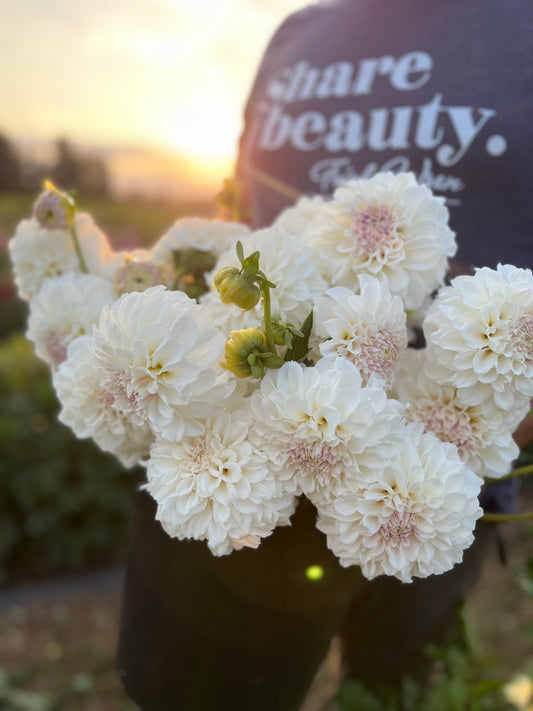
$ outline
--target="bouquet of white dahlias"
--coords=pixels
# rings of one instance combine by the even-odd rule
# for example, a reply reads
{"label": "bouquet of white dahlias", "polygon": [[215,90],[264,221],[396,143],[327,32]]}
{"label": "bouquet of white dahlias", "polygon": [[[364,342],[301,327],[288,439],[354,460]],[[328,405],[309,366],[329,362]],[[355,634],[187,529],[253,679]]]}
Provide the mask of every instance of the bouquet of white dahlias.
{"label": "bouquet of white dahlias", "polygon": [[[157,518],[170,537],[205,540],[215,556],[258,545],[278,526],[289,525],[300,496],[308,497],[318,511],[317,525],[343,566],[359,565],[367,579],[386,573],[406,582],[450,569],[472,543],[476,520],[483,514],[477,499],[485,477],[506,477],[519,451],[511,435],[528,410],[533,391],[533,275],[509,265],[460,277],[443,287],[448,261],[457,248],[444,203],[408,174],[384,174],[343,184],[331,198],[303,198],[267,229],[252,232],[243,224],[195,219],[180,220],[148,251],[114,252],[89,215],[78,213],[72,199],[49,184],[36,203],[33,218],[21,222],[9,246],[20,296],[29,301],[28,338],[34,342],[37,354],[49,364],[62,409],[59,417],[81,438],[90,437],[127,466],[142,464],[148,473],[145,487],[157,503]],[[409,333],[422,322],[427,345],[423,351],[408,347]]]}

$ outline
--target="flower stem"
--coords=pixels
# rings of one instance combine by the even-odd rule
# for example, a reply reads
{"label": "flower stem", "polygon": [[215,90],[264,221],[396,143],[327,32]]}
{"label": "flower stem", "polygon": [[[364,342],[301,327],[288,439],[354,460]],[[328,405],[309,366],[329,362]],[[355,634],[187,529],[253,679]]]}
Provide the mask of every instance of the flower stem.
{"label": "flower stem", "polygon": [[494,483],[499,481],[503,481],[508,479],[533,473],[533,464],[530,464],[523,467],[518,468],[512,471],[508,474],[504,476],[494,479],[490,478],[485,481],[488,483]]}
{"label": "flower stem", "polygon": [[483,515],[482,520],[489,522],[500,523],[498,522],[521,521],[533,520],[533,512],[524,512],[526,513],[512,514],[507,514],[487,513]]}
{"label": "flower stem", "polygon": [[84,273],[89,273],[83,256],[78,238],[74,224],[73,222],[70,226],[70,232],[78,258],[81,270]]}
{"label": "flower stem", "polygon": [[274,340],[272,328],[270,292],[270,288],[262,279],[263,310],[264,308],[264,327],[267,346],[271,353],[276,354],[276,348]]}

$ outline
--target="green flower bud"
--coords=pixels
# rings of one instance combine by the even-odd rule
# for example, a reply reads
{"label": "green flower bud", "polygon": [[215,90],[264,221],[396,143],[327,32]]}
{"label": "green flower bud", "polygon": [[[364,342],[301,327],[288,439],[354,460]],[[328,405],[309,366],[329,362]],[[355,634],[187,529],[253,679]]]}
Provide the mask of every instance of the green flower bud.
{"label": "green flower bud", "polygon": [[226,267],[219,270],[215,276],[214,283],[215,287],[219,293],[222,302],[228,304],[233,304],[244,310],[250,310],[258,303],[261,295],[261,290],[258,284],[246,278],[239,269],[232,267]]}
{"label": "green flower bud", "polygon": [[293,323],[281,321],[279,314],[272,314],[272,333],[275,344],[279,346],[286,346],[287,348],[291,348],[295,337],[303,337],[302,331],[294,327]]}
{"label": "green flower bud", "polygon": [[274,341],[276,345],[280,346],[284,346],[288,345],[286,341],[286,335],[288,332],[285,326],[278,322],[273,322],[272,327],[272,332]]}
{"label": "green flower bud", "polygon": [[34,206],[33,215],[42,227],[50,229],[67,229],[73,222],[76,209],[74,201],[71,196],[64,192],[59,191],[50,181],[45,181],[45,189],[38,198]]}
{"label": "green flower bud", "polygon": [[264,367],[259,356],[269,353],[267,347],[264,334],[259,328],[249,328],[230,332],[230,339],[226,342],[225,351],[225,361],[220,364],[225,368],[230,371],[239,378],[243,378],[251,376],[259,378],[264,374]]}

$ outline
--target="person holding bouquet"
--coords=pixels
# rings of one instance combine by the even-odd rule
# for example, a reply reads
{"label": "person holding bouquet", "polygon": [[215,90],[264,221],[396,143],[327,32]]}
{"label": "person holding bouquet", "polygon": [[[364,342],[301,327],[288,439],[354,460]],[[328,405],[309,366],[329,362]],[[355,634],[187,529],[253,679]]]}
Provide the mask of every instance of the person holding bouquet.
{"label": "person holding bouquet", "polygon": [[[291,229],[291,212],[282,213],[303,195],[329,195],[342,183],[354,179],[372,180],[378,173],[410,173],[447,201],[459,247],[451,275],[472,273],[473,267],[496,267],[499,261],[530,268],[533,207],[530,199],[533,97],[532,54],[533,7],[525,0],[514,3],[450,0],[444,3],[326,0],[290,16],[275,34],[263,58],[247,104],[236,175],[248,198],[254,228],[265,227],[284,214],[284,229]],[[307,501],[299,505],[289,527],[279,528],[256,549],[216,559],[199,542],[171,540],[154,519],[154,503],[142,492],[137,503],[118,660],[127,691],[145,711],[186,710],[296,711],[334,635],[341,634],[346,674],[370,686],[399,685],[404,675],[423,679],[429,665],[423,651],[426,644],[444,642],[457,621],[458,608],[478,574],[493,532],[488,524],[478,523],[475,542],[465,553],[464,562],[448,572],[407,583],[383,575],[367,581],[353,567],[341,568],[315,527],[316,509]],[[512,483],[487,487],[482,500],[486,509],[510,512],[514,507]],[[527,421],[517,435],[522,446],[531,440],[531,427]]]}

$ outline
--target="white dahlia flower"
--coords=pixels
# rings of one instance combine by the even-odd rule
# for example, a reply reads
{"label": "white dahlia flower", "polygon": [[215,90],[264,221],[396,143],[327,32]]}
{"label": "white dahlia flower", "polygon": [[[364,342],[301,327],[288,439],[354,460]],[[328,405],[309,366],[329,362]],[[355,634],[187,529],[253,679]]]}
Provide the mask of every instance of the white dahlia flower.
{"label": "white dahlia flower", "polygon": [[95,351],[95,368],[99,369],[101,386],[113,397],[115,405],[137,425],[149,423],[155,433],[172,440],[198,431],[200,427],[198,420],[208,415],[216,401],[230,394],[234,384],[226,378],[217,379],[216,365],[224,351],[224,337],[214,326],[208,309],[188,298],[184,293],[167,291],[163,286],[156,286],[145,291],[126,294],[112,305],[103,309],[98,326],[94,331]]}
{"label": "white dahlia flower", "polygon": [[171,286],[171,274],[153,262],[151,251],[138,249],[131,252],[118,252],[114,254],[109,266],[109,271],[112,275],[119,295],[136,291],[141,292],[151,287],[163,284]]}
{"label": "white dahlia flower", "polygon": [[246,412],[230,414],[223,412],[208,419],[202,432],[171,443],[160,440],[153,446],[147,468],[147,490],[157,502],[157,518],[169,535],[181,539],[188,538],[206,540],[214,555],[222,555],[243,547],[257,547],[261,538],[269,535],[277,525],[287,525],[295,507],[295,497],[282,493],[281,486],[273,474],[266,457],[249,439],[250,419]]}
{"label": "white dahlia flower", "polygon": [[238,240],[245,240],[250,234],[250,229],[244,224],[219,220],[212,220],[200,218],[185,218],[175,222],[173,226],[162,236],[154,246],[152,252],[153,261],[158,264],[173,264],[173,251],[188,250],[194,249],[199,251],[210,252],[217,257],[233,247]]}
{"label": "white dahlia flower", "polygon": [[395,389],[397,398],[406,405],[405,416],[408,421],[422,423],[425,431],[432,431],[441,440],[455,445],[463,462],[479,476],[496,478],[509,473],[512,461],[519,455],[519,449],[513,439],[512,434],[525,414],[521,408],[510,413],[500,410],[491,398],[479,406],[469,406],[459,400],[456,388],[451,385],[439,384],[430,376],[427,351],[407,350],[398,368]]}
{"label": "white dahlia flower", "polygon": [[294,206],[289,207],[283,210],[274,222],[274,226],[280,229],[292,237],[301,242],[308,242],[313,235],[316,229],[320,229],[321,220],[324,215],[328,213],[332,204],[331,200],[318,195],[312,197],[304,196],[299,199]]}
{"label": "white dahlia flower", "polygon": [[[70,272],[82,272],[79,261],[69,229],[57,229],[51,230],[40,226],[36,218],[19,222],[14,236],[9,243],[9,249],[15,276],[15,281],[21,298],[28,299],[37,294],[46,279]],[[90,273],[103,274],[104,266],[111,253],[107,238],[98,228],[88,214],[76,213],[74,223],[84,260]]]}
{"label": "white dahlia flower", "polygon": [[69,345],[67,360],[63,361],[53,376],[53,382],[62,407],[59,418],[64,424],[70,427],[79,438],[91,437],[105,451],[113,453],[126,466],[132,466],[141,462],[148,454],[150,446],[153,441],[153,435],[148,424],[135,425],[131,418],[118,407],[115,398],[101,383],[101,372],[95,365],[95,344],[92,336],[81,336]]}
{"label": "white dahlia flower", "polygon": [[332,284],[336,286],[345,286],[357,292],[360,274],[368,273],[387,283],[392,293],[402,298],[407,309],[419,309],[427,296],[443,283],[449,257],[453,256],[456,250],[454,234],[448,226],[448,213],[442,198],[435,197],[426,186],[418,185],[413,174],[377,174],[373,179],[351,181],[335,190],[332,207],[325,216],[319,235],[315,235],[316,248],[320,250]]}
{"label": "white dahlia flower", "polygon": [[269,372],[263,379],[260,388],[251,396],[251,409],[256,420],[253,439],[266,455],[289,491],[303,492],[313,500],[333,495],[349,480],[357,480],[361,468],[383,466],[383,462],[395,454],[402,444],[396,438],[402,422],[400,404],[388,399],[383,387],[370,384],[363,388],[361,374],[352,363],[342,358],[321,358],[315,367],[307,368],[295,362],[288,362],[278,370]]}
{"label": "white dahlia flower", "polygon": [[462,560],[463,551],[471,545],[476,521],[483,514],[477,498],[483,481],[466,467],[460,459],[454,446],[440,441],[431,433],[421,434],[420,425],[407,425],[401,453],[387,462],[383,468],[374,470],[364,486],[345,491],[324,506],[318,505],[319,515],[317,527],[327,534],[328,545],[344,566],[359,565],[364,576],[371,579],[382,574],[394,576],[403,582],[411,582],[413,577],[424,577],[445,572]]}
{"label": "white dahlia flower", "polygon": [[219,291],[213,290],[204,294],[199,297],[199,303],[208,308],[212,316],[214,325],[220,329],[227,340],[231,331],[236,330],[236,331],[254,327],[256,328],[261,326],[262,319],[254,308],[247,312],[232,304],[225,304],[221,301]]}
{"label": "white dahlia flower", "polygon": [[30,311],[28,325],[27,338],[35,344],[36,353],[54,369],[66,358],[68,345],[75,339],[82,335],[91,333],[93,327],[98,321],[103,306],[112,303],[116,298],[115,290],[110,282],[95,276],[70,272],[58,277],[46,279],[39,293],[30,300]]}
{"label": "white dahlia flower", "polygon": [[503,409],[521,408],[525,400],[533,397],[533,276],[530,270],[520,269],[510,265],[499,265],[497,270],[486,268],[477,269],[474,276],[460,276],[454,279],[451,286],[442,289],[429,311],[424,323],[424,332],[432,361],[448,371],[447,377],[458,392],[460,399],[468,405],[477,405],[493,397],[497,406]]}
{"label": "white dahlia flower", "polygon": [[[282,319],[299,327],[308,315],[316,298],[326,290],[326,284],[320,273],[320,265],[316,255],[303,244],[277,228],[273,227],[253,233],[248,239],[242,240],[245,256],[247,257],[256,251],[260,251],[259,267],[276,287],[270,291],[272,313],[280,315]],[[227,266],[241,268],[234,248],[224,253],[220,258],[212,274],[212,279],[219,269]],[[254,325],[261,323],[263,316],[263,307],[261,299],[257,306],[250,310],[250,319],[255,317]]]}
{"label": "white dahlia flower", "polygon": [[393,297],[386,285],[367,275],[362,275],[360,279],[360,294],[355,294],[345,287],[332,288],[316,301],[314,329],[320,336],[327,339],[320,344],[320,351],[324,356],[336,354],[347,359],[357,366],[366,383],[373,374],[382,377],[387,387],[391,385],[398,359],[407,346],[406,317],[402,300],[398,297]]}

